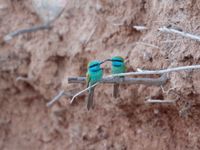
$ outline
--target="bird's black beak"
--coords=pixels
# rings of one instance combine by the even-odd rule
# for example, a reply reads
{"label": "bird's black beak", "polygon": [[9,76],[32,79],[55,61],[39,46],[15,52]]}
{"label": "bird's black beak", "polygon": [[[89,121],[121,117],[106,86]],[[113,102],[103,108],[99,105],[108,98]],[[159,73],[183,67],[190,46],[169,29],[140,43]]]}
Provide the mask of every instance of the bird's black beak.
{"label": "bird's black beak", "polygon": [[113,61],[111,59],[107,59],[105,60],[100,63],[100,65],[108,61]]}

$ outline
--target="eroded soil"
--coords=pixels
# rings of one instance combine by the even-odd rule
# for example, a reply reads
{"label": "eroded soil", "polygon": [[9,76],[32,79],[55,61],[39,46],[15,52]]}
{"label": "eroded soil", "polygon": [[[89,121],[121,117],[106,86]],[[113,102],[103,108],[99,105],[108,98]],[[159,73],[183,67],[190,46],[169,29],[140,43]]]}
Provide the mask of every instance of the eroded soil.
{"label": "eroded soil", "polygon": [[[64,97],[51,108],[46,108],[46,103],[62,89],[67,91],[84,89],[85,85],[67,84],[67,76],[85,76],[86,68],[88,61],[95,59],[103,60],[119,54],[128,60],[127,67],[129,71],[134,71],[138,68],[145,69],[159,69],[200,63],[199,43],[176,35],[158,32],[158,28],[164,26],[178,27],[185,31],[200,35],[199,21],[200,23],[200,4],[198,0],[154,0],[150,1],[142,0],[77,0],[68,2],[62,15],[55,21],[53,29],[20,35],[8,43],[1,42],[0,51],[0,150],[31,150],[42,149],[53,150],[57,149],[82,150],[100,150],[104,149],[111,150],[182,150],[200,150],[200,144],[200,90],[199,86],[200,82],[199,71],[193,71],[170,74],[170,79],[164,87],[165,90],[173,89],[169,92],[163,92],[160,87],[152,87],[141,85],[122,85],[119,99],[112,98],[112,85],[101,85],[97,87],[95,95],[95,109],[88,112],[85,107],[84,96],[79,97],[74,105],[69,104],[70,98]],[[32,8],[31,2],[26,0],[0,0],[0,39],[9,32],[39,24],[41,20]],[[145,104],[144,100],[149,97],[160,99],[178,99],[176,105]],[[148,27],[148,31],[140,32],[131,27],[135,25],[144,25]],[[19,77],[26,77],[26,81],[15,81]],[[108,64],[104,73],[109,74]]]}

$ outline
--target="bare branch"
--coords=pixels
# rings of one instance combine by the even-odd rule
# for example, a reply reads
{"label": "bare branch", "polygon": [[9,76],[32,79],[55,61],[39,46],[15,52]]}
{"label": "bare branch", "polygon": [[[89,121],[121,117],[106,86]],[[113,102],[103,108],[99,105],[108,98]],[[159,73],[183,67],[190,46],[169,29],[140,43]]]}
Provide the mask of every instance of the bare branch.
{"label": "bare branch", "polygon": [[184,37],[189,38],[193,40],[196,40],[200,42],[200,36],[199,36],[189,33],[175,29],[171,28],[164,27],[157,29],[162,32],[170,33],[174,33],[180,35]]}
{"label": "bare branch", "polygon": [[200,69],[200,65],[193,65],[189,66],[184,66],[172,68],[165,69],[159,70],[151,70],[153,71],[149,70],[142,71],[136,72],[130,72],[117,74],[109,75],[108,77],[122,76],[137,75],[147,75],[158,74],[156,75],[161,74],[163,74],[173,72],[183,71],[196,69]]}
{"label": "bare branch", "polygon": [[40,30],[50,29],[50,25],[48,24],[41,24],[43,25],[39,25],[32,27],[24,29],[21,29],[10,33],[5,36],[4,37],[4,42],[7,42],[11,40],[15,37],[22,34],[27,33],[34,32]]}
{"label": "bare branch", "polygon": [[[75,94],[72,98],[70,102],[72,104],[76,97],[81,95],[88,90],[93,87],[99,84],[100,83],[108,83],[112,84],[113,83],[130,84],[138,84],[153,85],[158,86],[162,85],[166,83],[167,79],[166,75],[162,75],[161,77],[156,79],[150,78],[127,78],[121,79],[109,78],[105,77],[99,82]],[[68,78],[68,83],[85,83],[86,81],[86,77],[72,77]],[[69,94],[65,94],[64,90],[62,90],[59,94],[54,97],[51,101],[47,103],[48,108],[49,107],[57,101],[63,96],[65,95],[69,96]],[[70,96],[72,96],[71,93]]]}
{"label": "bare branch", "polygon": [[[104,77],[100,82],[100,83],[115,84],[113,83],[126,84],[141,84],[148,85],[152,86],[150,85],[160,86],[166,83],[167,79],[166,75],[165,74],[163,75],[159,78],[118,78],[108,77]],[[86,82],[86,78],[84,77],[69,77],[68,79],[68,83],[84,83]]]}

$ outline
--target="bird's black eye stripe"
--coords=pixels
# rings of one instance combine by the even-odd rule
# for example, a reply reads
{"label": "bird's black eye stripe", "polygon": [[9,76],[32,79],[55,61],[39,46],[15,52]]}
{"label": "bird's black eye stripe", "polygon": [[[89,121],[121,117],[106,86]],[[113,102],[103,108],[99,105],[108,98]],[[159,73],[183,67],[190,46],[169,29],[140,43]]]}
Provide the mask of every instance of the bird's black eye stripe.
{"label": "bird's black eye stripe", "polygon": [[124,62],[121,60],[114,60],[114,59],[111,61],[118,62]]}
{"label": "bird's black eye stripe", "polygon": [[90,66],[88,67],[90,68],[100,65],[98,64],[94,64]]}

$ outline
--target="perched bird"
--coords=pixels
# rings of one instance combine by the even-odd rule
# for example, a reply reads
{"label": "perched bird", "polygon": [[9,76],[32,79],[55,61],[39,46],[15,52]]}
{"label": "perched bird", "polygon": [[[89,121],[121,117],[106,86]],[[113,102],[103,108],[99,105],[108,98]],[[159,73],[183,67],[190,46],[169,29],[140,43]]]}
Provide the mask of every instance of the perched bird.
{"label": "perched bird", "polygon": [[[87,70],[87,87],[94,85],[96,83],[101,80],[103,75],[103,71],[100,65],[105,62],[103,61],[104,62],[96,61],[92,61],[88,63]],[[94,91],[95,87],[93,87],[89,89],[89,93],[87,101],[87,109],[89,110],[93,105],[93,99]]]}
{"label": "perched bird", "polygon": [[[123,58],[119,56],[115,56],[110,59],[110,60],[112,63],[111,71],[113,75],[114,74],[124,73],[126,69],[125,63]],[[113,94],[114,98],[118,98],[117,97],[119,94],[119,84],[114,84],[113,90]],[[125,76],[121,76],[119,77],[114,77],[116,78],[120,78]]]}

